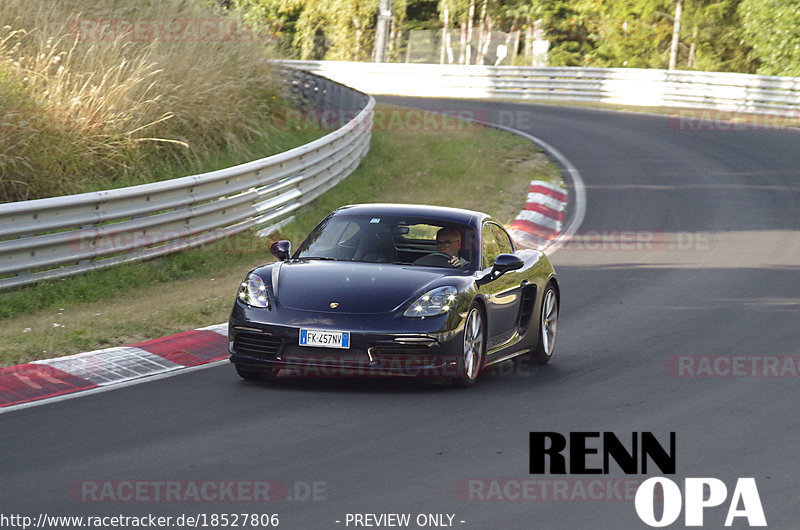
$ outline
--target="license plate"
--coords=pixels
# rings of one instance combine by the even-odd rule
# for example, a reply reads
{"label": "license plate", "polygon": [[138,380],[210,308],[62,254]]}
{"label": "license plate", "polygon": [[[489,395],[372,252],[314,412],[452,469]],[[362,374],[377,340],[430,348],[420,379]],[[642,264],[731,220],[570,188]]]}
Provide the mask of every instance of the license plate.
{"label": "license plate", "polygon": [[301,329],[299,343],[302,346],[322,347],[333,348],[349,349],[350,343],[350,332],[340,332],[321,330]]}

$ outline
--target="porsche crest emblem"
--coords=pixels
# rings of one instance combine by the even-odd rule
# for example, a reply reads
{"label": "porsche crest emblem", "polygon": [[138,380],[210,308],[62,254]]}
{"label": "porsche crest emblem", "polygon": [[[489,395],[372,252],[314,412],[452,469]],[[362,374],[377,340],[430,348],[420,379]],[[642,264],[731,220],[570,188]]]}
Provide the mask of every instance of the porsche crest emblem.
{"label": "porsche crest emblem", "polygon": [[339,305],[339,303],[337,302],[331,302],[329,305],[331,309],[334,309],[338,307]]}

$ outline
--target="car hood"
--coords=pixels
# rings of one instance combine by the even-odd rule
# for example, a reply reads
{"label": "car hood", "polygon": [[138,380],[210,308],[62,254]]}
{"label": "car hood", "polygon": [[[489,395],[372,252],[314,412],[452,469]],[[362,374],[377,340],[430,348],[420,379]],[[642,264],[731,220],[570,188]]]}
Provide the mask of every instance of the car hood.
{"label": "car hood", "polygon": [[[281,305],[294,309],[333,313],[381,313],[391,311],[410,299],[421,294],[443,277],[453,274],[452,270],[385,264],[351,262],[315,261],[284,261],[273,270],[273,293]],[[333,303],[338,304],[335,308],[330,308]]]}

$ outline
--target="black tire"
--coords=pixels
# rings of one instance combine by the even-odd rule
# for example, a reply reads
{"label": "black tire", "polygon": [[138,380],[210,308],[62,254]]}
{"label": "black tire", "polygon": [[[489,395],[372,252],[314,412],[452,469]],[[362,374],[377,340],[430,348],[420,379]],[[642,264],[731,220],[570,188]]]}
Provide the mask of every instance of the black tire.
{"label": "black tire", "polygon": [[486,342],[484,321],[482,312],[479,306],[474,303],[470,308],[465,321],[464,332],[462,343],[462,350],[457,368],[458,374],[452,381],[452,385],[463,388],[474,385],[483,367],[485,359],[485,348]]}
{"label": "black tire", "polygon": [[258,369],[254,369],[237,364],[235,366],[237,374],[243,379],[251,381],[266,381],[273,380],[277,376],[278,370],[274,368]]}
{"label": "black tire", "polygon": [[538,321],[538,334],[537,345],[535,349],[531,354],[530,358],[533,364],[545,364],[549,362],[554,352],[557,327],[557,321],[559,308],[558,297],[556,290],[553,284],[549,283],[544,291]]}

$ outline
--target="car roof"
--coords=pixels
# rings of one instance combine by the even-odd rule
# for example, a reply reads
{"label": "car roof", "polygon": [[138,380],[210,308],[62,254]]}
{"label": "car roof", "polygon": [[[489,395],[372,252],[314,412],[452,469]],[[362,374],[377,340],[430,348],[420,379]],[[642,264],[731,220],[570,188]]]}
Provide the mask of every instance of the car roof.
{"label": "car roof", "polygon": [[381,203],[368,203],[343,206],[335,211],[330,215],[394,215],[420,217],[425,217],[437,220],[467,225],[479,225],[485,218],[491,218],[488,214],[470,210],[440,206],[409,204]]}

